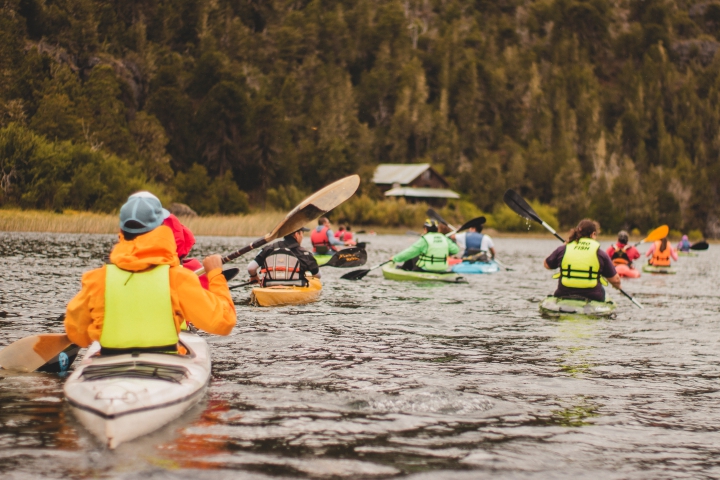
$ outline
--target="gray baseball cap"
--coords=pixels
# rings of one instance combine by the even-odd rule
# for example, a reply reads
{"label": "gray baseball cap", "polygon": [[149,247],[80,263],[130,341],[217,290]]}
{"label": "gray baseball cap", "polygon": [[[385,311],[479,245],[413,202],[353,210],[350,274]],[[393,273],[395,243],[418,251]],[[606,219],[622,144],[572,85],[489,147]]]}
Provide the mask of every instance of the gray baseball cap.
{"label": "gray baseball cap", "polygon": [[160,200],[148,191],[141,191],[130,196],[127,201],[120,209],[120,229],[126,232],[137,234],[149,232],[161,225],[164,220],[169,217],[170,212],[162,207]]}

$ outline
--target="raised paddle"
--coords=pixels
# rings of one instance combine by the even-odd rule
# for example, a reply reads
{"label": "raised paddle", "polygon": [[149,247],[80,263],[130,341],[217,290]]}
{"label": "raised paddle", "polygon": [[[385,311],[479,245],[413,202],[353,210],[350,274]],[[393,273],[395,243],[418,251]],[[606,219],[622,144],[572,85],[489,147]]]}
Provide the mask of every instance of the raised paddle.
{"label": "raised paddle", "polygon": [[[542,220],[519,194],[510,189],[506,191],[503,198],[506,204],[514,211],[524,218],[535,221],[543,226],[562,242],[565,243],[565,240],[549,225]],[[643,309],[644,307],[631,296],[622,289],[617,289],[639,308]]]}
{"label": "raised paddle", "polygon": [[[256,240],[249,245],[228,255],[222,259],[223,264],[231,261],[278,238],[292,233],[298,230],[308,223],[316,219],[344,202],[354,194],[360,184],[360,177],[356,175],[351,175],[333,183],[316,192],[302,201],[280,222],[276,226],[273,231],[261,238]],[[205,273],[204,268],[194,272],[198,275]]]}
{"label": "raised paddle", "polygon": [[666,225],[662,225],[654,230],[645,238],[641,241],[634,244],[635,248],[636,247],[643,243],[656,241],[661,240],[667,236],[669,232],[669,227]]}
{"label": "raised paddle", "polygon": [[[357,247],[353,247],[337,251],[326,264],[320,266],[320,268],[324,267],[347,268],[352,268],[364,265],[367,260],[367,252],[363,248]],[[231,286],[230,289],[234,289],[249,285],[258,282],[251,281],[240,284]]]}
{"label": "raised paddle", "polygon": [[503,199],[506,204],[517,214],[526,219],[535,221],[543,226],[557,238],[564,243],[565,241],[553,228],[541,219],[530,205],[518,194],[509,188],[505,193]]}
{"label": "raised paddle", "polygon": [[706,241],[702,240],[704,241],[697,242],[691,245],[690,248],[692,250],[706,250],[709,248],[709,244]]}

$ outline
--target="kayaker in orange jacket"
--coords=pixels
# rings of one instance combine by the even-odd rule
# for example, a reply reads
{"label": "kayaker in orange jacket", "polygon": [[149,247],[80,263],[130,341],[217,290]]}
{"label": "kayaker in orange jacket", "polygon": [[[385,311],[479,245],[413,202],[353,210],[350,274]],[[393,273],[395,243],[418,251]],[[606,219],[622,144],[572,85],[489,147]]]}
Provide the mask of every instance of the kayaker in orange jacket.
{"label": "kayaker in orange jacket", "polygon": [[678,261],[678,254],[669,242],[667,237],[653,243],[645,254],[646,257],[650,257],[649,262],[650,265],[664,267],[669,267],[671,264],[670,260]]}
{"label": "kayaker in orange jacket", "polygon": [[[225,278],[222,274],[222,260],[218,254],[204,258],[203,265],[208,273],[209,285],[208,290],[203,289],[193,271],[180,266],[175,239],[170,228],[161,224],[169,214],[157,200],[141,197],[131,198],[121,209],[121,226],[120,241],[112,250],[109,264],[85,273],[82,278],[82,290],[68,303],[65,321],[66,333],[72,342],[84,348],[94,341],[99,341],[104,350],[151,350],[161,348],[165,352],[177,342],[177,334],[187,321],[210,334],[229,335],[236,323],[236,312]],[[122,297],[138,285],[142,285],[135,300]],[[169,303],[165,296],[169,290]]]}

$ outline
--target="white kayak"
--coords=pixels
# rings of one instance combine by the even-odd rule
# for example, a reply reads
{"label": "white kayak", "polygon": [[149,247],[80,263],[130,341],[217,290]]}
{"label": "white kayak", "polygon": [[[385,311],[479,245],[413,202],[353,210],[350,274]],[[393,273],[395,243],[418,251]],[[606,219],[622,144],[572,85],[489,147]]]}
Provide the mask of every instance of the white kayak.
{"label": "white kayak", "polygon": [[211,372],[210,351],[204,339],[192,333],[180,332],[180,341],[188,351],[188,355],[179,355],[156,353],[125,354],[99,357],[99,344],[94,343],[65,384],[64,389],[69,405],[83,426],[112,449],[122,443],[153,432],[180,416],[201,399],[207,387]]}

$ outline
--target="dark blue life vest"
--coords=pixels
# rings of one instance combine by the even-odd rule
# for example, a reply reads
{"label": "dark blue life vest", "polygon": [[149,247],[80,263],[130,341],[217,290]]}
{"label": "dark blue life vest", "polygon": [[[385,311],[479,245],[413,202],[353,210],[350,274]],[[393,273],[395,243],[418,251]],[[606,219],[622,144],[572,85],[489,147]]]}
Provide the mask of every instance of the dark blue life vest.
{"label": "dark blue life vest", "polygon": [[476,232],[468,232],[466,235],[466,249],[471,249],[480,250],[481,248],[482,242],[484,235],[480,233]]}

